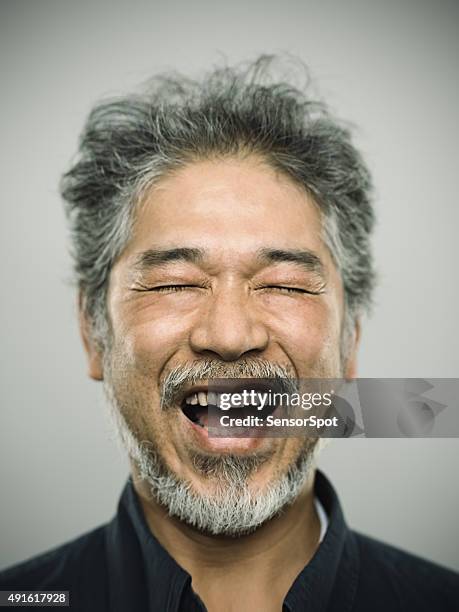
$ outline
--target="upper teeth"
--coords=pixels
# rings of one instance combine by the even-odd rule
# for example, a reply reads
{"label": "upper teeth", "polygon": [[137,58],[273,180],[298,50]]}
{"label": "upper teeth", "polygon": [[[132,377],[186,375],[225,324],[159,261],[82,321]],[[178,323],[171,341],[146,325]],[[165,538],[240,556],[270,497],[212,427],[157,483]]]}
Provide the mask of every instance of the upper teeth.
{"label": "upper teeth", "polygon": [[[214,392],[199,391],[199,392],[192,393],[185,398],[186,404],[197,405],[199,404],[200,406],[207,407],[209,404],[214,405],[219,405],[218,398],[218,393]],[[254,405],[259,405],[258,399],[255,395]]]}
{"label": "upper teeth", "polygon": [[203,406],[207,406],[208,404],[208,393],[204,391],[201,391],[197,393],[192,393],[191,395],[187,396],[185,400],[187,404],[196,405],[199,403],[199,405]]}

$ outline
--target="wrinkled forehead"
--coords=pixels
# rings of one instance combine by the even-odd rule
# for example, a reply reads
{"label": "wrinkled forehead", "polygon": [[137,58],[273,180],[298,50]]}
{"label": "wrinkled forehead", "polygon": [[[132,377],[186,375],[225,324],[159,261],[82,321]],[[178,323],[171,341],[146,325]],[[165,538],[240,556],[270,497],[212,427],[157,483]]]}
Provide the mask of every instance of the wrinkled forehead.
{"label": "wrinkled forehead", "polygon": [[206,259],[217,257],[227,262],[259,260],[262,252],[268,250],[308,252],[320,258],[326,258],[321,214],[318,206],[302,187],[284,174],[257,160],[240,159],[195,162],[163,178],[146,191],[136,212],[132,236],[125,255],[131,259],[148,250],[171,250],[178,247],[205,250]]}

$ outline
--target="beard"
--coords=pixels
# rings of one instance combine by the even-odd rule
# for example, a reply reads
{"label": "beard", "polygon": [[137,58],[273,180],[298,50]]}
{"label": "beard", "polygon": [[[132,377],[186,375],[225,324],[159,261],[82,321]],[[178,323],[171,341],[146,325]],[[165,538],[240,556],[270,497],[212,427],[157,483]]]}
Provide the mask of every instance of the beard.
{"label": "beard", "polygon": [[[295,501],[313,472],[315,455],[319,447],[318,439],[304,439],[296,457],[282,473],[276,473],[263,489],[255,489],[251,484],[251,479],[258,469],[272,459],[275,451],[256,452],[245,456],[228,454],[215,455],[187,449],[188,455],[195,472],[205,479],[207,485],[204,491],[198,491],[190,481],[180,478],[168,465],[154,436],[145,437],[141,427],[134,425],[132,415],[146,406],[136,395],[134,385],[126,389],[126,378],[123,378],[122,393],[113,373],[120,370],[107,361],[104,370],[104,389],[111,408],[110,412],[117,436],[132,461],[141,480],[145,482],[153,499],[167,510],[169,515],[204,533],[236,537],[251,533],[281,512]],[[183,388],[200,380],[216,378],[265,378],[284,379],[292,377],[292,369],[258,359],[251,359],[232,364],[210,361],[201,361],[177,367],[169,373],[161,385],[160,410],[168,411]]]}

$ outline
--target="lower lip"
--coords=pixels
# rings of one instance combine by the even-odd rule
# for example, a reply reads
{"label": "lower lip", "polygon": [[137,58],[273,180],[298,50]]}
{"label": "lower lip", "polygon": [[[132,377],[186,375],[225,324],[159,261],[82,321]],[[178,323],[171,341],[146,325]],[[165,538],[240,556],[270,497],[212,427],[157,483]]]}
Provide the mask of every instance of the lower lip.
{"label": "lower lip", "polygon": [[236,453],[240,454],[252,452],[262,449],[265,450],[267,445],[271,442],[266,438],[260,437],[241,438],[243,437],[210,437],[207,428],[201,426],[193,422],[181,413],[184,420],[185,430],[187,434],[192,436],[193,440],[204,450],[222,453],[234,454]]}

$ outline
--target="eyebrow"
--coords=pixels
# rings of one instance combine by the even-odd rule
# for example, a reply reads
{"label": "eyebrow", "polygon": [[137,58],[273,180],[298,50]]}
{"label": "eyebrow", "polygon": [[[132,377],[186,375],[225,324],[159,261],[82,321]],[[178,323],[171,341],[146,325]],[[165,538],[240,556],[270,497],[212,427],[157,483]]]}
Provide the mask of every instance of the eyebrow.
{"label": "eyebrow", "polygon": [[158,267],[170,262],[183,261],[181,262],[199,263],[204,257],[204,250],[197,248],[193,248],[180,247],[165,250],[155,249],[149,249],[139,254],[134,263],[134,267],[139,271],[144,271],[154,267]]}
{"label": "eyebrow", "polygon": [[290,249],[286,250],[282,249],[273,249],[263,248],[258,251],[259,258],[269,263],[291,263],[296,264],[304,268],[306,271],[316,273],[323,277],[325,276],[325,268],[320,258],[313,252],[309,250],[304,250]]}
{"label": "eyebrow", "polygon": [[[135,260],[134,265],[135,269],[141,272],[173,262],[179,262],[198,263],[202,262],[205,258],[206,253],[203,249],[191,247],[177,247],[169,249],[149,249],[139,254]],[[263,248],[257,251],[257,255],[258,259],[268,264],[279,263],[292,263],[303,267],[306,271],[316,273],[324,277],[325,273],[324,265],[319,257],[313,252],[309,250]]]}

